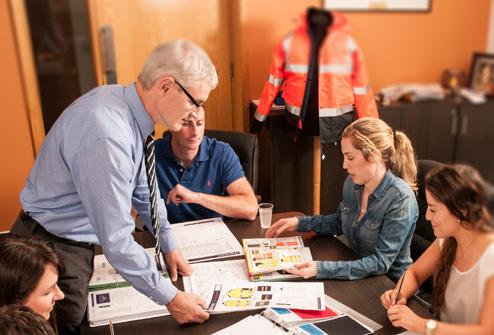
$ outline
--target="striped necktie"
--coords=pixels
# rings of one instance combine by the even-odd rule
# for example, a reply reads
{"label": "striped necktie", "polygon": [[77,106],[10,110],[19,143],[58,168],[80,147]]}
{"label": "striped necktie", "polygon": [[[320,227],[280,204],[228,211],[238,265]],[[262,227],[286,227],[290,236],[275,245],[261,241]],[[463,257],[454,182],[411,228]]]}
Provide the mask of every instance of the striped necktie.
{"label": "striped necktie", "polygon": [[164,271],[160,259],[160,237],[159,239],[160,223],[158,214],[157,201],[157,185],[156,181],[155,160],[155,151],[154,132],[146,138],[144,149],[145,157],[145,162],[148,185],[150,193],[150,205],[151,219],[152,225],[154,229],[155,247],[155,251],[157,267],[159,271]]}

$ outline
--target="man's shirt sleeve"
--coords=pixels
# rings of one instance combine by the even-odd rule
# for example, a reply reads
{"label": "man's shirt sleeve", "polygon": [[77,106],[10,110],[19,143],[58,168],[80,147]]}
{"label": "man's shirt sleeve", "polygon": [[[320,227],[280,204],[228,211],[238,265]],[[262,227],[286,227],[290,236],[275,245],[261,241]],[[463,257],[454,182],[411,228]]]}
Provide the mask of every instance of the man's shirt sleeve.
{"label": "man's shirt sleeve", "polygon": [[[100,138],[85,146],[75,154],[69,163],[73,176],[73,180],[82,204],[107,259],[118,272],[139,291],[158,303],[163,305],[171,302],[176,294],[177,290],[172,284],[170,280],[158,272],[151,256],[140,245],[136,243],[131,234],[135,226],[130,214],[131,204],[131,195],[133,191],[133,183],[134,167],[131,155],[130,145],[112,138]],[[165,233],[164,239],[168,238]],[[162,228],[167,231],[166,226]]]}

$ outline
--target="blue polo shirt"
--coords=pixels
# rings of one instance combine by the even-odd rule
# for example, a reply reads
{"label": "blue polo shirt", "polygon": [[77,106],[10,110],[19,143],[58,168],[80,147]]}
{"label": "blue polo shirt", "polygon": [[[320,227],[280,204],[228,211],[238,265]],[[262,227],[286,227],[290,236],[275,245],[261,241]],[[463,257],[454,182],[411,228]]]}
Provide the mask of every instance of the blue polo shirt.
{"label": "blue polo shirt", "polygon": [[[244,172],[238,157],[229,144],[209,138],[205,136],[201,142],[198,154],[191,165],[185,169],[180,165],[173,155],[171,144],[171,135],[169,134],[155,143],[156,161],[156,171],[159,190],[164,201],[166,201],[169,191],[175,187],[178,183],[192,191],[216,195],[224,195],[228,186],[233,182],[245,176]],[[174,223],[188,221],[221,216],[221,215],[198,204],[188,204],[184,203],[176,205],[171,202],[166,206],[169,222]]]}

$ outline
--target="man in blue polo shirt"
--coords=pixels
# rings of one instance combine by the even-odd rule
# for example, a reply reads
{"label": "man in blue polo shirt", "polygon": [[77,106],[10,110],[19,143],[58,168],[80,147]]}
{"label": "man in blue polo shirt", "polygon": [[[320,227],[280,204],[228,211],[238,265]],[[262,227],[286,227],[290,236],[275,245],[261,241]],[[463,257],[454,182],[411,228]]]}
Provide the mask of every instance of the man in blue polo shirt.
{"label": "man in blue polo shirt", "polygon": [[244,172],[237,156],[230,145],[204,136],[205,125],[204,110],[202,109],[195,114],[184,120],[180,131],[172,132],[156,142],[156,171],[160,193],[166,203],[168,220],[173,223],[202,219],[222,215],[233,218],[254,219],[257,213],[257,202],[252,188],[245,176]]}

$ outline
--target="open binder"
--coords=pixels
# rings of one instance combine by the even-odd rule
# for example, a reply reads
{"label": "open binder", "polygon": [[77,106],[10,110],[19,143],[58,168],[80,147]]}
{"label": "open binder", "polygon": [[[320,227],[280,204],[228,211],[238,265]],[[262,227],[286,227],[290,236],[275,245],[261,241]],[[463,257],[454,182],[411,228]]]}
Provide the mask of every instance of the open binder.
{"label": "open binder", "polygon": [[[89,283],[88,306],[88,320],[90,327],[105,325],[112,321],[112,323],[117,323],[136,320],[156,317],[170,314],[166,307],[158,304],[132,287],[110,264],[104,255],[96,255],[94,261],[94,271]],[[145,250],[152,256],[151,259],[155,262],[155,253],[154,248],[149,248]],[[165,271],[162,276],[168,277],[168,273]],[[161,261],[164,265],[161,254],[160,256]]]}
{"label": "open binder", "polygon": [[274,308],[268,309],[259,314],[249,316],[235,324],[220,331],[215,333],[215,335],[228,335],[248,333],[263,334],[288,335],[310,335],[314,334],[321,335],[327,334],[336,335],[364,335],[372,333],[383,327],[357,312],[331,298],[326,296],[327,309],[323,311],[304,311],[282,308]]}
{"label": "open binder", "polygon": [[304,246],[301,236],[295,236],[293,237],[271,238],[263,238],[243,239],[243,244],[247,265],[247,269],[250,277],[254,280],[264,280],[263,275],[270,276],[266,275],[290,268],[298,264],[312,260],[310,249]]}

